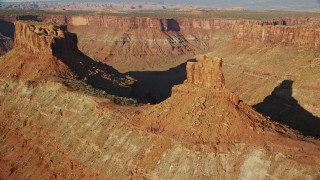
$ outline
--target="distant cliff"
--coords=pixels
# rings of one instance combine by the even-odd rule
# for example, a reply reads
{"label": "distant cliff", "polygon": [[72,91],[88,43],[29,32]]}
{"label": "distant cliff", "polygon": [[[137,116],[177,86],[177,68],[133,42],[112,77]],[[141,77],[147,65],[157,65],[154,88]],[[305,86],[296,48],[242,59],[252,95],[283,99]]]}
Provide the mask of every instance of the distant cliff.
{"label": "distant cliff", "polygon": [[309,48],[317,50],[320,50],[320,29],[311,27],[306,27],[284,26],[272,26],[250,25],[249,26],[243,25],[239,25],[234,28],[233,40],[236,40],[248,42],[263,43],[269,43],[280,44],[285,46],[289,46],[301,48]]}
{"label": "distant cliff", "polygon": [[264,24],[273,25],[279,23],[276,21],[237,20],[221,19],[202,19],[180,18],[159,18],[137,17],[94,16],[68,16],[67,23],[70,31],[78,33],[79,39],[79,48],[93,58],[104,63],[108,63],[120,70],[140,70],[149,69],[164,70],[176,65],[181,64],[183,59],[187,59],[192,57],[197,54],[211,51],[215,46],[230,39],[232,35],[232,29],[237,25],[253,25]]}
{"label": "distant cliff", "polygon": [[[314,28],[319,22],[318,18],[285,17],[272,20],[210,19],[175,18],[133,17],[93,15],[77,15],[69,16],[59,15],[55,16],[51,15],[41,15],[37,16],[15,16],[2,18],[7,21],[24,20],[30,20],[63,24],[67,25],[70,32],[75,32],[78,36],[78,45],[79,49],[96,61],[109,64],[122,71],[165,70],[183,63],[186,59],[191,58],[197,54],[209,52],[218,47],[223,46],[224,43],[232,39],[240,41],[263,43],[273,43],[288,46],[318,49],[318,38],[317,34],[318,30]],[[304,27],[296,27],[292,25],[303,25]],[[66,46],[61,49],[71,49]],[[66,37],[72,37],[71,33]]]}
{"label": "distant cliff", "polygon": [[[195,29],[211,30],[216,29],[223,29],[230,30],[237,24],[260,25],[258,24],[271,25],[277,25],[282,22],[278,20],[268,20],[264,21],[256,20],[243,20],[221,19],[211,19],[173,18],[160,18],[138,17],[122,17],[110,16],[93,15],[89,16],[70,16],[66,17],[66,23],[70,26],[97,26],[115,28],[138,29],[154,29],[172,31],[179,31]],[[55,19],[56,21],[63,22],[63,18],[61,17]],[[48,20],[51,18],[39,18],[44,20]]]}

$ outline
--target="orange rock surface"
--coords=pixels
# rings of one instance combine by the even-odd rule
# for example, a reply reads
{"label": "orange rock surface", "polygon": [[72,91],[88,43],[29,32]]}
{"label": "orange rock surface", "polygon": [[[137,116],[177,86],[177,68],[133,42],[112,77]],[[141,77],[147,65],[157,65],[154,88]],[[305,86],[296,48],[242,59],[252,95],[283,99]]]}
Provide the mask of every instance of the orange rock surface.
{"label": "orange rock surface", "polygon": [[312,27],[297,27],[275,26],[270,26],[252,25],[246,26],[248,25],[238,25],[240,26],[235,26],[233,35],[233,39],[236,40],[248,42],[263,43],[281,44],[281,45],[307,49],[307,48],[311,48],[316,50],[320,50],[320,30],[316,28]]}
{"label": "orange rock surface", "polygon": [[76,80],[85,80],[93,85],[93,86],[110,91],[117,94],[126,95],[130,94],[130,88],[134,81],[132,81],[111,67],[107,65],[94,61],[79,50],[77,46],[77,38],[76,34],[68,32],[66,26],[59,26],[51,24],[28,21],[17,21],[15,24],[15,34],[14,49],[5,55],[1,57],[0,66],[0,76],[4,78],[22,80],[28,80],[43,79],[58,78]]}
{"label": "orange rock surface", "polygon": [[[205,56],[197,56],[198,62],[191,62],[187,67],[189,77],[184,84],[174,87],[172,97],[160,104],[153,106],[148,105],[136,108],[114,106],[109,100],[94,98],[69,91],[59,83],[51,82],[36,82],[27,84],[22,82],[0,81],[1,86],[0,97],[2,102],[0,115],[5,118],[1,121],[0,176],[6,178],[85,178],[110,179],[108,178],[135,179],[143,178],[156,179],[189,179],[228,178],[259,179],[278,178],[282,179],[305,178],[317,179],[319,175],[320,151],[318,142],[312,139],[304,138],[293,130],[267,119],[239,100],[237,96],[220,86],[224,84],[221,66],[221,59]],[[200,72],[207,72],[202,76],[196,75]],[[196,83],[209,80],[206,84]]]}
{"label": "orange rock surface", "polygon": [[[76,35],[67,31],[65,26],[51,26],[42,23],[16,22],[16,36],[14,49],[0,58],[0,179],[141,179],[320,179],[320,142],[312,137],[306,137],[289,127],[295,128],[305,135],[317,136],[318,118],[302,108],[306,106],[314,112],[319,112],[317,104],[319,84],[315,79],[320,76],[318,69],[317,30],[310,27],[293,27],[275,26],[274,21],[210,20],[114,17],[102,16],[62,16],[56,17],[44,16],[40,18],[46,21],[63,21],[69,24],[72,31],[80,33],[79,43],[91,56],[101,52],[100,56],[108,59],[95,59],[108,63],[117,60],[116,64],[127,70],[130,65],[138,67],[142,64],[149,69],[164,69],[154,60],[166,61],[172,67],[181,60],[171,61],[165,58],[181,58],[202,51],[210,50],[212,55],[199,55],[178,67],[169,70],[170,76],[163,72],[161,80],[167,81],[179,76],[179,80],[186,79],[182,84],[175,84],[168,99],[156,105],[147,104],[135,107],[115,105],[110,99],[91,96],[89,88],[82,91],[75,91],[61,82],[74,82],[78,79],[88,82],[100,82],[100,85],[124,96],[130,95],[131,85],[129,78],[107,65],[93,60],[78,50]],[[282,124],[277,120],[263,115],[254,109],[267,113],[270,109],[272,117],[285,119]],[[161,84],[160,80],[146,74],[142,74],[156,83]],[[224,57],[224,66],[221,58],[217,58],[216,53]],[[296,22],[290,20],[294,23],[310,23],[303,20]],[[302,38],[307,38],[311,42],[305,42]],[[256,107],[248,106],[247,101]],[[302,46],[311,48],[306,51]],[[275,105],[276,112],[270,104]],[[142,60],[141,64],[135,60]]]}

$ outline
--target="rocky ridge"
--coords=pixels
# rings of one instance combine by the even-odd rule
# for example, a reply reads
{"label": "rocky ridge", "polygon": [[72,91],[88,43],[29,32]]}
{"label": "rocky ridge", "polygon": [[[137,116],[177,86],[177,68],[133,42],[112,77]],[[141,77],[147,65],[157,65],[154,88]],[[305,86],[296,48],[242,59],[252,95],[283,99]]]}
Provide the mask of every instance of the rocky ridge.
{"label": "rocky ridge", "polygon": [[[177,65],[183,62],[182,60],[192,57],[197,54],[207,52],[218,43],[223,42],[231,38],[232,30],[236,25],[257,25],[255,24],[274,25],[279,23],[275,21],[236,20],[216,19],[164,18],[130,17],[94,16],[68,16],[66,22],[72,32],[76,32],[79,36],[79,47],[90,56],[101,62],[110,64],[118,69],[122,71],[128,71],[151,69],[163,70],[169,68],[169,64],[173,64]],[[89,35],[87,32],[93,32]]]}
{"label": "rocky ridge", "polygon": [[244,41],[244,42],[263,43],[280,44],[284,46],[288,46],[305,49],[311,48],[315,50],[320,50],[320,31],[318,28],[310,27],[285,26],[272,26],[250,25],[239,25],[234,27],[233,40]]}
{"label": "rocky ridge", "polygon": [[[77,15],[69,16],[59,15],[55,16],[51,15],[40,15],[36,16],[26,16],[4,17],[5,21],[24,20],[32,20],[62,24],[66,24],[71,32],[77,33],[79,40],[79,48],[93,59],[97,61],[111,65],[123,72],[127,71],[156,70],[165,70],[182,63],[184,59],[190,58],[197,54],[206,53],[232,39],[249,42],[253,42],[257,41],[262,42],[280,43],[284,45],[288,45],[299,48],[305,46],[317,49],[316,40],[316,36],[317,30],[313,27],[319,24],[317,18],[311,18],[287,17],[270,20],[258,20],[224,19],[217,18],[213,19],[171,18],[130,17],[97,15]],[[294,25],[305,26],[298,28]]]}
{"label": "rocky ridge", "polygon": [[77,35],[73,33],[67,32],[67,25],[55,25],[50,23],[46,23],[30,21],[17,21],[15,24],[15,34],[14,49],[1,58],[1,71],[0,75],[2,78],[28,80],[58,78],[76,80],[83,80],[96,87],[121,96],[129,96],[130,92],[130,88],[134,81],[121,74],[110,66],[94,61],[79,50],[77,46]]}
{"label": "rocky ridge", "polygon": [[14,43],[15,48],[20,48],[32,52],[32,53],[53,55],[55,53],[65,53],[68,51],[77,51],[77,38],[76,34],[71,33],[67,31],[67,25],[56,25],[52,24],[31,22],[25,21],[26,22],[16,21],[15,24],[15,45]]}

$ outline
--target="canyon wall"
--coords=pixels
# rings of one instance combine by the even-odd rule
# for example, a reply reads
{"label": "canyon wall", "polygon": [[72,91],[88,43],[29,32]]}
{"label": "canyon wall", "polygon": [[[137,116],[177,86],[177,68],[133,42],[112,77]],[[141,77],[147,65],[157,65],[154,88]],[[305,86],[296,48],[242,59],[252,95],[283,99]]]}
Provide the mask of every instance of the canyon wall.
{"label": "canyon wall", "polygon": [[[152,28],[163,31],[178,31],[199,29],[200,30],[212,30],[216,29],[231,30],[234,26],[236,24],[257,25],[261,24],[268,25],[278,25],[279,21],[269,20],[264,21],[254,20],[243,20],[221,19],[218,18],[214,19],[174,18],[160,18],[138,17],[127,17],[105,16],[93,15],[91,16],[68,16],[66,22],[69,26],[96,26],[112,28],[118,28],[123,30],[130,29],[148,29]],[[46,19],[50,19],[50,16],[45,18],[39,18],[44,20]]]}
{"label": "canyon wall", "polygon": [[68,16],[67,21],[70,31],[75,32],[79,35],[79,48],[95,59],[102,62],[110,64],[123,71],[160,70],[165,70],[182,63],[186,59],[190,58],[199,53],[209,52],[215,46],[231,39],[232,31],[235,25],[252,25],[263,24],[274,25],[279,23],[275,21],[235,20],[217,19],[165,18],[129,17],[96,16]]}
{"label": "canyon wall", "polygon": [[97,61],[110,64],[119,70],[124,71],[159,70],[165,70],[180,64],[186,59],[190,58],[197,54],[211,51],[217,46],[222,46],[224,43],[232,38],[233,29],[238,29],[243,26],[248,27],[259,25],[268,26],[273,26],[291,24],[297,23],[303,21],[296,18],[286,19],[262,20],[251,20],[213,19],[170,18],[127,17],[117,16],[89,15],[79,15],[69,16],[59,15],[55,16],[51,15],[28,16],[18,16],[4,17],[7,21],[22,20],[31,20],[49,22],[68,25],[70,31],[78,34],[78,44],[80,49],[86,54]]}
{"label": "canyon wall", "polygon": [[67,18],[70,31],[78,33],[79,39],[79,48],[85,52],[94,59],[111,65],[122,71],[160,70],[164,70],[176,65],[180,64],[186,59],[190,58],[198,53],[209,51],[214,44],[230,37],[230,32],[223,31],[234,26],[235,21],[188,19],[166,19],[156,18],[134,17],[89,16],[71,16]]}
{"label": "canyon wall", "polygon": [[58,26],[50,24],[38,23],[33,23],[17,21],[15,24],[15,32],[14,47],[23,49],[33,53],[44,54],[52,54],[56,52],[60,52],[61,53],[69,51],[74,51],[78,50],[77,45],[77,38],[76,34],[71,33],[67,32],[67,29],[65,25],[60,25]]}
{"label": "canyon wall", "polygon": [[65,80],[84,80],[93,87],[104,90],[107,93],[117,97],[130,96],[131,92],[131,87],[135,82],[121,74],[116,70],[108,65],[97,62],[84,54],[78,49],[77,42],[77,35],[73,33],[67,32],[67,25],[55,25],[51,23],[38,22],[34,21],[17,21],[14,23],[15,27],[14,49],[1,57],[0,64],[0,77],[6,79],[28,80],[41,79],[57,79],[61,78]]}
{"label": "canyon wall", "polygon": [[285,25],[290,26],[312,26],[319,27],[320,23],[320,18],[318,17],[283,17],[276,19],[280,22],[284,22],[281,24]]}
{"label": "canyon wall", "polygon": [[299,48],[307,49],[312,48],[310,49],[320,50],[320,29],[311,27],[307,27],[285,26],[272,26],[250,25],[249,26],[243,25],[238,25],[234,27],[233,41],[234,40],[258,43],[265,43],[280,44],[285,46],[289,46]]}

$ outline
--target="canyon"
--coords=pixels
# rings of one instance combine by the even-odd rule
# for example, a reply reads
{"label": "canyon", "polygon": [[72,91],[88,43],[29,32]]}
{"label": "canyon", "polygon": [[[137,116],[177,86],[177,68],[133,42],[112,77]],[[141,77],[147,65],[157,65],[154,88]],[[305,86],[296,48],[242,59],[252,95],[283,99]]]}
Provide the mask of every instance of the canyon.
{"label": "canyon", "polygon": [[0,177],[12,179],[46,179],[50,178],[67,179],[86,178],[107,179],[320,179],[320,144],[319,140],[320,108],[319,33],[317,26],[320,18],[288,17],[263,20],[234,19],[170,18],[87,15],[1,16],[0,24],[8,27],[0,31],[11,44],[0,57],[0,115],[2,119],[0,125]]}

